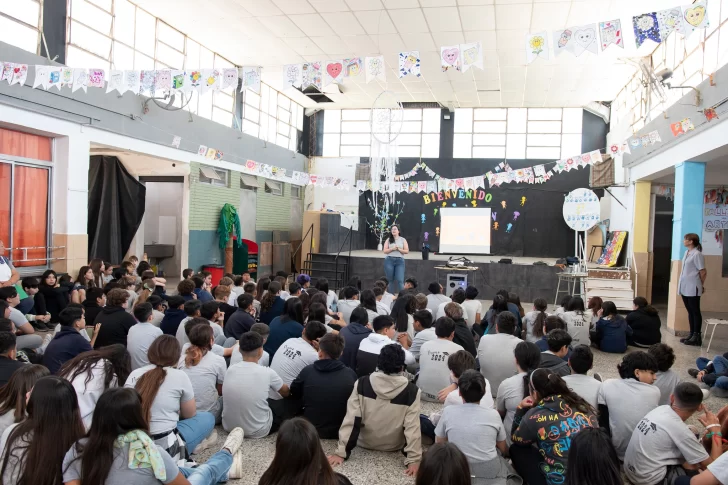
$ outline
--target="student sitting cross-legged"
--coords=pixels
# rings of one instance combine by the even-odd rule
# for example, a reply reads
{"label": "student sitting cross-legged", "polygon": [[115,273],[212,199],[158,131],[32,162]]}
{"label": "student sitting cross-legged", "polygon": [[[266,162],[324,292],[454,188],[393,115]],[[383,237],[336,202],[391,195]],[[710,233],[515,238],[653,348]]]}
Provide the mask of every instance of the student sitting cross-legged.
{"label": "student sitting cross-legged", "polygon": [[596,380],[597,374],[593,377],[587,375],[587,372],[592,369],[593,363],[593,354],[589,346],[585,345],[577,345],[572,351],[568,363],[572,374],[562,377],[572,391],[586,400],[593,408],[598,409],[598,395],[602,385],[601,380]]}
{"label": "student sitting cross-legged", "polygon": [[676,358],[673,349],[665,343],[658,343],[649,347],[648,353],[654,357],[658,366],[658,371],[656,375],[656,380],[654,384],[661,392],[660,405],[669,404],[671,395],[674,389],[680,381],[680,376],[671,368],[674,363]]}
{"label": "student sitting cross-legged", "polygon": [[406,475],[414,476],[417,472],[422,452],[420,422],[420,390],[402,374],[405,367],[405,351],[400,345],[392,343],[383,347],[378,356],[377,371],[370,375],[366,375],[357,381],[348,402],[346,415],[339,432],[339,440],[336,452],[328,458],[331,465],[338,465],[348,458],[355,446],[374,450],[403,452],[405,456]]}
{"label": "student sitting cross-legged", "polygon": [[447,317],[440,317],[435,324],[437,339],[428,341],[421,347],[420,358],[420,369],[417,384],[422,393],[422,399],[426,401],[437,402],[439,391],[450,385],[450,371],[448,367],[448,357],[463,349],[463,347],[453,342],[455,327],[453,320]]}
{"label": "student sitting cross-legged", "polygon": [[[380,353],[383,347],[395,343],[393,339],[396,333],[395,324],[391,316],[383,315],[375,318],[372,324],[374,332],[369,334],[366,339],[361,341],[357,355],[356,362],[356,371],[358,376],[365,376],[370,374],[376,370]],[[405,357],[405,365],[409,366],[415,364],[415,359],[409,350],[403,349]],[[395,344],[400,346],[400,342]]]}
{"label": "student sitting cross-legged", "polygon": [[541,353],[536,344],[522,341],[518,344],[514,350],[515,361],[516,365],[516,374],[502,381],[497,390],[496,401],[496,408],[503,419],[505,428],[507,432],[506,440],[508,445],[512,444],[510,431],[512,427],[515,414],[522,400],[530,395],[530,377],[532,372],[538,368],[541,357]]}
{"label": "student sitting cross-legged", "polygon": [[[84,311],[78,304],[74,304],[74,307],[69,306],[59,313],[59,317],[61,329],[49,343],[43,355],[43,363],[53,374],[57,374],[64,363],[72,359],[81,353],[93,350],[92,346],[94,341],[90,342],[82,336],[81,332],[86,332],[85,326]],[[97,332],[93,335],[96,336]]]}
{"label": "student sitting cross-legged", "polygon": [[420,350],[423,344],[428,341],[437,339],[435,328],[433,325],[434,321],[432,314],[427,309],[415,311],[413,315],[414,322],[413,324],[416,334],[410,347],[410,351],[419,362]]}
{"label": "student sitting cross-legged", "polygon": [[541,359],[540,368],[546,368],[563,377],[571,373],[568,362],[563,359],[569,352],[569,347],[573,338],[564,330],[557,329],[549,332],[546,336],[546,340],[548,347],[547,351],[542,352]]}

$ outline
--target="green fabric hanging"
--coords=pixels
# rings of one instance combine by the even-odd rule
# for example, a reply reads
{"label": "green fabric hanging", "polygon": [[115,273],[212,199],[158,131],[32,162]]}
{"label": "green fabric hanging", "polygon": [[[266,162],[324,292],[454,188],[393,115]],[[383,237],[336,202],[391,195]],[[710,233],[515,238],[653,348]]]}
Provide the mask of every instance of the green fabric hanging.
{"label": "green fabric hanging", "polygon": [[241,247],[242,243],[241,226],[239,217],[235,208],[232,204],[226,203],[221,210],[218,230],[217,230],[219,238],[219,245],[221,249],[225,248],[230,238],[231,232],[236,238],[237,247]]}

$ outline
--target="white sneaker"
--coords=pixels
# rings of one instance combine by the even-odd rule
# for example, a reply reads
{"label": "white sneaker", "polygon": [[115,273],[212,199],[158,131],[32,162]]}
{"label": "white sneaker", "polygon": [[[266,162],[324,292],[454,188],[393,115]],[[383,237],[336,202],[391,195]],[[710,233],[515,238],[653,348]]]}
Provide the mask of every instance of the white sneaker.
{"label": "white sneaker", "polygon": [[36,353],[40,355],[43,355],[46,349],[49,344],[53,339],[54,336],[52,334],[48,334],[44,336],[42,344],[40,348],[36,349]]}
{"label": "white sneaker", "polygon": [[710,396],[710,390],[708,389],[703,389],[705,388],[701,389],[703,396],[704,401],[706,399]]}
{"label": "white sneaker", "polygon": [[243,456],[242,449],[238,449],[238,450],[233,456],[233,461],[230,468],[228,472],[228,479],[238,479],[243,478]]}
{"label": "white sneaker", "polygon": [[243,441],[244,437],[244,430],[240,427],[236,427],[230,432],[225,441],[221,449],[222,450],[227,449],[234,456],[240,447]]}
{"label": "white sneaker", "polygon": [[191,454],[198,454],[208,449],[213,446],[217,442],[218,436],[217,431],[213,429],[212,433],[199,444],[197,446],[194,450],[189,453]]}

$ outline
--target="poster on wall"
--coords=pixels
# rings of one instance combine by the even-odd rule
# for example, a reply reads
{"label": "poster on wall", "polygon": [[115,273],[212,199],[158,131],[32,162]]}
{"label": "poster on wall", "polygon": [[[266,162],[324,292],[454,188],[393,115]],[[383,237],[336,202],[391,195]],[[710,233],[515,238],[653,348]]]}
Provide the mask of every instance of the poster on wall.
{"label": "poster on wall", "polygon": [[721,255],[723,251],[723,245],[724,229],[728,228],[728,192],[723,187],[716,189],[709,189],[704,192],[704,201],[703,222],[701,240],[704,255]]}

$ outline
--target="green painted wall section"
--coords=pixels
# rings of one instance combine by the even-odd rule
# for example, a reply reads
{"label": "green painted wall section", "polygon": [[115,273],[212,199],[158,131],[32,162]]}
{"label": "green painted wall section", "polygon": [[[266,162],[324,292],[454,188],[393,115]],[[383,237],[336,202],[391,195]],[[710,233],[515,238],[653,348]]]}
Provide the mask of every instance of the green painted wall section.
{"label": "green painted wall section", "polygon": [[[263,231],[282,230],[289,231],[291,228],[291,192],[290,184],[284,182],[283,187],[283,196],[279,196],[267,193],[262,189],[258,189],[257,194],[256,231]],[[264,179],[259,178],[260,184],[264,183]]]}

